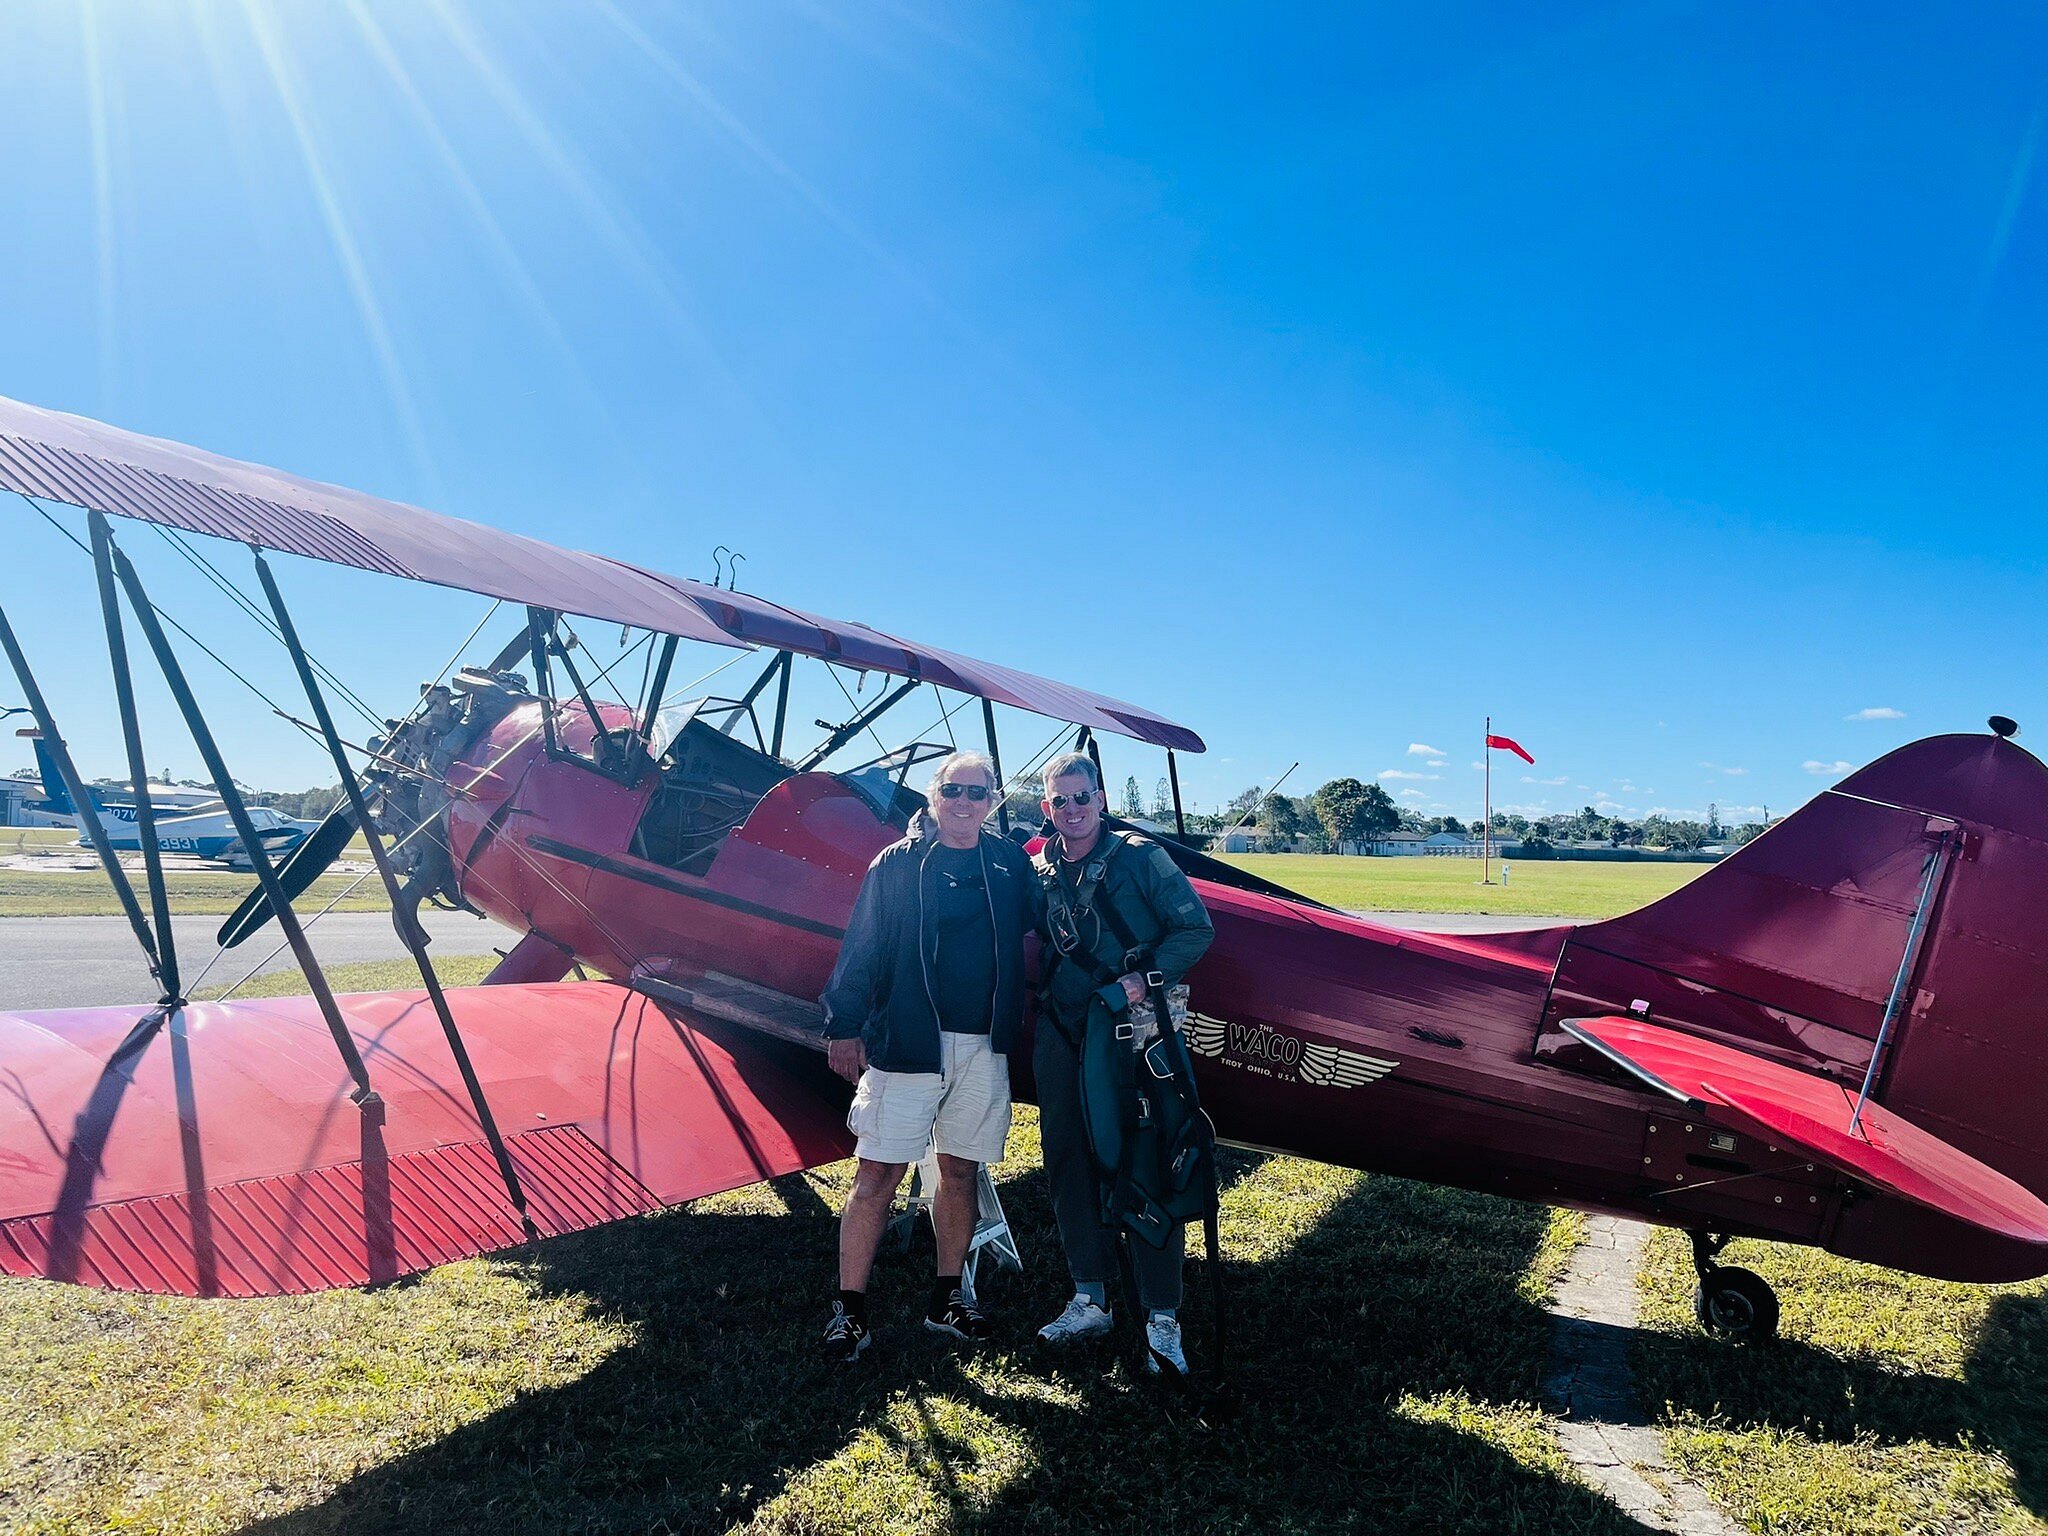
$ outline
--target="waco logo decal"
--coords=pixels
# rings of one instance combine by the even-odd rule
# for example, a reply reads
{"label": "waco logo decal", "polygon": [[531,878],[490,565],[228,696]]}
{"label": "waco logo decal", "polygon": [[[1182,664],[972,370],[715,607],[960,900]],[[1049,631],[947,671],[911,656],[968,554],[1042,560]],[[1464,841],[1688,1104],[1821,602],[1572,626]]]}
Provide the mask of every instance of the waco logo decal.
{"label": "waco logo decal", "polygon": [[1312,1085],[1351,1088],[1374,1083],[1394,1071],[1399,1061],[1375,1057],[1332,1045],[1307,1041],[1264,1024],[1242,1025],[1190,1011],[1184,1032],[1190,1051],[1263,1076],[1290,1079]]}

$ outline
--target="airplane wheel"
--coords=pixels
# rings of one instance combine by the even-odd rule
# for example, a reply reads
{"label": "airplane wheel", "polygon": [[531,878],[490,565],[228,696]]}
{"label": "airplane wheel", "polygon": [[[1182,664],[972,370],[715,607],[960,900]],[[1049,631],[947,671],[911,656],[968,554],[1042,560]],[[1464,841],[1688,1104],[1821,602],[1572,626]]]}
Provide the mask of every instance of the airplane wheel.
{"label": "airplane wheel", "polygon": [[1762,1343],[1776,1336],[1780,1313],[1779,1302],[1772,1287],[1761,1276],[1741,1267],[1714,1267],[1702,1279],[1696,1299],[1696,1316],[1703,1330],[1712,1337],[1736,1343]]}

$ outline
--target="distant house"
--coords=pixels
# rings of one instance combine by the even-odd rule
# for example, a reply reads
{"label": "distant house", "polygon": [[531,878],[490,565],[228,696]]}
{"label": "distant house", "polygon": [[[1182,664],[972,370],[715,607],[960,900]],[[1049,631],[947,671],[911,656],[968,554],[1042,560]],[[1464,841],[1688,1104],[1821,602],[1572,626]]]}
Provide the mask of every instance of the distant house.
{"label": "distant house", "polygon": [[[1420,851],[1428,856],[1481,858],[1485,848],[1481,836],[1441,831],[1430,835],[1424,841]],[[1519,850],[1519,841],[1495,837],[1490,845],[1495,855],[1510,854]]]}
{"label": "distant house", "polygon": [[44,799],[43,787],[37,778],[0,778],[0,827],[57,827],[69,825],[68,819],[28,809],[29,802]]}
{"label": "distant house", "polygon": [[1309,838],[1271,833],[1252,827],[1240,827],[1213,838],[1207,851],[1213,854],[1226,853],[1275,853],[1308,851],[1311,845]]}
{"label": "distant house", "polygon": [[1376,856],[1419,856],[1424,852],[1427,840],[1423,834],[1398,830],[1364,843],[1346,843],[1341,851],[1366,853]]}

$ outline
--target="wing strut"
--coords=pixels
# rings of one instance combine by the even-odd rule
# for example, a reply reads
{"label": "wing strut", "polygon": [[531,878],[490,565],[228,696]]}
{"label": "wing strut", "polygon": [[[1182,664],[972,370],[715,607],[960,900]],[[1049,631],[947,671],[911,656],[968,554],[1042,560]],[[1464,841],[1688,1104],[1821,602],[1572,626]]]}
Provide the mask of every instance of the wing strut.
{"label": "wing strut", "polygon": [[69,751],[3,609],[0,609],[0,648],[4,648],[38,726],[44,744],[74,805],[79,811],[78,819],[97,855],[145,955],[149,968],[169,996],[174,987],[166,981],[156,942],[129,880],[119,861]]}
{"label": "wing strut", "polygon": [[1008,837],[1010,831],[1010,822],[1007,805],[1006,781],[1003,774],[992,702],[985,698],[981,702],[987,744],[993,768],[994,788],[997,799],[997,813],[1001,834]]}
{"label": "wing strut", "polygon": [[830,734],[797,765],[799,772],[808,772],[814,769],[918,686],[921,679],[913,677],[882,697],[865,712],[857,711],[853,717],[835,729],[822,720],[817,723],[830,729]]}
{"label": "wing strut", "polygon": [[517,1173],[448,1004],[427,949],[430,939],[417,917],[419,895],[402,888],[350,762],[279,589],[260,549],[254,550],[255,569],[277,623],[279,634],[291,657],[335,766],[355,821],[368,842],[374,864],[388,892],[396,934],[414,959],[510,1198],[529,1240],[539,1236]]}
{"label": "wing strut", "polygon": [[[112,570],[111,540],[105,517],[97,512],[88,517],[93,557],[126,753],[134,786],[138,841],[148,884],[164,1005],[174,1008],[183,1002],[173,931],[145,759],[131,671]],[[97,819],[96,810],[87,804],[86,813]]]}
{"label": "wing strut", "polygon": [[[115,573],[129,600],[129,606],[145,636],[256,873],[356,1088],[350,1097],[370,1116],[381,1117],[382,1101],[370,1083],[366,1067],[272,863],[269,852],[256,831],[239,790],[222,757],[203,714],[130,559],[116,545],[110,548]],[[105,529],[95,526],[95,538],[102,536]]]}

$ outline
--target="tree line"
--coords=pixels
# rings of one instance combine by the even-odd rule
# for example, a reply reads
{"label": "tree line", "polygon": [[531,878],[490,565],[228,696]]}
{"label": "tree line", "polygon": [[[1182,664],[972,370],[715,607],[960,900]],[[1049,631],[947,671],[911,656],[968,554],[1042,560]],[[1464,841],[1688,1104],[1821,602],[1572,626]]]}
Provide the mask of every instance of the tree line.
{"label": "tree line", "polygon": [[[1347,777],[1334,779],[1308,796],[1267,795],[1258,801],[1256,824],[1262,834],[1286,843],[1303,836],[1321,847],[1377,841],[1399,830],[1424,835],[1445,831],[1477,838],[1484,830],[1479,819],[1468,823],[1449,815],[1428,817],[1398,805],[1380,784]],[[1560,846],[1596,845],[1612,848],[1657,848],[1691,852],[1710,845],[1737,846],[1764,830],[1763,822],[1725,823],[1717,805],[1710,805],[1705,821],[1654,815],[1636,821],[1605,815],[1593,807],[1531,819],[1516,813],[1494,812],[1491,831],[1495,841],[1519,843],[1525,856],[1541,857]]]}
{"label": "tree line", "polygon": [[[1374,842],[1400,830],[1425,836],[1442,831],[1478,838],[1482,824],[1446,815],[1427,817],[1399,805],[1379,783],[1342,776],[1301,797],[1267,793],[1257,786],[1246,787],[1215,811],[1188,811],[1184,819],[1190,832],[1216,833],[1249,827],[1276,846],[1292,849],[1304,839],[1312,851],[1330,851],[1341,845]],[[1533,818],[1510,812],[1495,812],[1491,832],[1496,841],[1518,843],[1521,855],[1540,858],[1562,846],[1662,849],[1689,852],[1711,845],[1734,847],[1765,830],[1763,821],[1725,822],[1717,805],[1710,805],[1705,821],[1654,815],[1633,821],[1603,814],[1593,807]],[[1160,777],[1148,798],[1135,775],[1111,793],[1112,811],[1127,818],[1145,817],[1170,828],[1174,811],[1169,780]],[[1042,781],[1034,775],[1013,785],[1006,800],[1012,819],[1035,827],[1041,816]]]}

